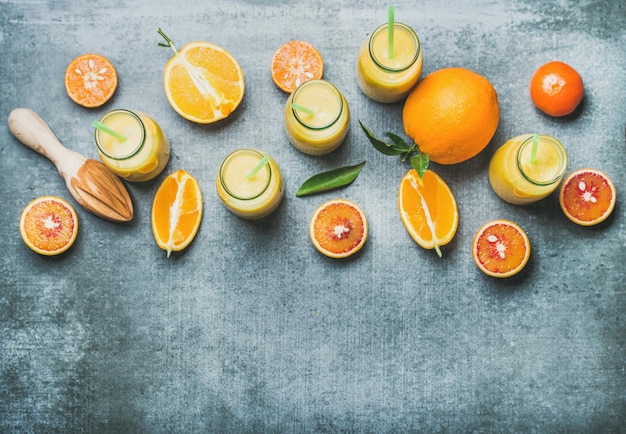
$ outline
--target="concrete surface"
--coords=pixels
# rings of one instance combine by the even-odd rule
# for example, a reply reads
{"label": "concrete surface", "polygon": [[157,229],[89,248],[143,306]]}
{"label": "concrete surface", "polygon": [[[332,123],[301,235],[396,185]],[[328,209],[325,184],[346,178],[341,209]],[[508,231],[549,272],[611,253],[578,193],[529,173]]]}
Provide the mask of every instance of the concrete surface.
{"label": "concrete surface", "polygon": [[[424,74],[446,66],[464,66],[487,76],[498,91],[502,120],[490,146],[474,159],[456,166],[432,166],[450,184],[460,207],[460,228],[441,259],[417,246],[404,230],[396,209],[397,184],[408,167],[396,159],[377,154],[357,127],[359,118],[375,132],[402,131],[401,104],[387,106],[371,102],[360,93],[354,77],[355,57],[361,40],[386,19],[387,2],[354,0],[303,2],[248,0],[102,0],[97,2],[0,0],[0,118],[5,120],[0,130],[0,235],[4,252],[0,260],[0,432],[586,432],[623,432],[626,423],[625,330],[626,195],[625,146],[626,92],[626,12],[622,0],[396,1],[396,19],[415,27],[425,51]],[[29,200],[49,193],[71,199],[52,164],[15,140],[5,124],[9,111],[24,106],[39,112],[67,147],[96,158],[91,122],[111,108],[134,108],[154,116],[171,139],[172,157],[165,173],[151,183],[128,185],[137,213],[131,224],[111,224],[77,207],[81,227],[76,245],[63,257],[43,258],[27,249],[18,235],[19,214]],[[525,208],[505,204],[491,192],[487,179],[488,158],[507,138],[526,132],[550,133],[567,145],[571,170],[591,165],[610,174],[621,196],[611,221],[593,229],[574,226],[562,215],[555,196]],[[314,43],[326,61],[325,77],[345,92],[353,115],[348,139],[338,151],[321,159],[303,155],[289,145],[282,127],[282,108],[287,96],[270,81],[269,62],[277,46],[296,37]],[[190,40],[209,40],[225,47],[239,59],[247,79],[244,101],[232,117],[213,126],[199,126],[182,119],[169,107],[162,89],[162,70],[172,51],[157,46],[159,25],[181,47]],[[273,155],[283,170],[288,193],[273,217],[254,224],[234,217],[219,203],[214,186],[218,165],[228,152],[243,146],[255,146]],[[195,242],[184,252],[168,259],[152,240],[149,214],[153,195],[165,174],[182,167],[197,177],[204,193],[205,217]],[[318,203],[341,195],[362,205],[371,224],[371,235],[362,253],[347,261],[330,260],[317,253],[308,240],[307,221]],[[470,252],[471,237],[482,223],[495,218],[511,218],[526,230],[532,242],[532,258],[523,274],[502,282],[485,276],[475,267]],[[557,121],[538,112],[529,100],[527,85],[536,67],[556,58],[575,66],[585,80],[586,96],[577,114]],[[62,78],[69,60],[87,51],[105,54],[116,65],[121,84],[111,102],[93,111],[76,105],[66,96]],[[295,191],[312,173],[368,160],[358,180],[345,190],[296,199]]]}

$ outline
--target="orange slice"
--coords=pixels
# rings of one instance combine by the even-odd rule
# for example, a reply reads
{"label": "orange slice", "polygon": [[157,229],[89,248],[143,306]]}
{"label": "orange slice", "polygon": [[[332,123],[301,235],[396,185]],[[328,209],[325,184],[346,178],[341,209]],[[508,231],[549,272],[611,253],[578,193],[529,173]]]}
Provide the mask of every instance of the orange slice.
{"label": "orange slice", "polygon": [[55,196],[43,196],[33,200],[23,210],[20,220],[20,233],[23,240],[28,247],[37,253],[48,256],[58,255],[71,247],[76,239],[78,230],[78,219],[75,210],[67,201]]}
{"label": "orange slice", "polygon": [[298,40],[292,40],[280,46],[274,54],[271,63],[271,75],[274,82],[280,89],[288,93],[292,93],[299,85],[309,80],[322,78],[324,67],[323,60],[318,50],[310,44],[306,42]]}
{"label": "orange slice", "polygon": [[568,175],[561,184],[559,195],[560,206],[565,214],[572,222],[584,226],[590,226],[598,224],[605,220],[611,215],[616,203],[616,190],[610,178],[604,173],[598,170],[586,168],[587,169],[580,169]]}
{"label": "orange slice", "polygon": [[438,256],[442,256],[440,247],[449,243],[453,238],[457,230],[459,216],[456,201],[449,187],[441,177],[431,170],[426,170],[421,180],[415,170],[411,168],[401,180],[398,195],[398,207],[401,219],[406,229],[417,244],[426,249],[435,249]]}
{"label": "orange slice", "polygon": [[167,100],[175,111],[185,119],[202,124],[209,124],[228,117],[239,105],[244,95],[245,84],[243,72],[237,60],[225,49],[212,43],[200,41],[188,43],[178,52],[172,42],[166,37],[169,45],[173,50],[175,54],[167,63],[164,70],[164,87]]}
{"label": "orange slice", "polygon": [[91,108],[99,107],[108,101],[113,95],[117,87],[118,81],[116,70],[108,59],[100,55],[91,53],[79,56],[72,60],[66,69],[65,78],[65,85],[68,96],[76,103],[84,107]]}
{"label": "orange slice", "polygon": [[158,189],[153,200],[151,220],[153,235],[158,246],[167,252],[168,258],[172,251],[181,251],[191,243],[197,234],[202,218],[202,198],[200,188],[195,178],[184,170],[179,170],[167,176]]}
{"label": "orange slice", "polygon": [[312,243],[319,252],[331,258],[345,258],[359,251],[366,241],[368,233],[368,224],[364,213],[361,208],[354,203],[344,199],[334,199],[324,203],[318,207],[311,218],[309,232]]}
{"label": "orange slice", "polygon": [[494,220],[483,225],[474,236],[472,247],[472,256],[478,268],[486,274],[493,277],[504,278],[512,276],[518,273],[524,268],[530,257],[530,242],[524,230],[514,222],[506,220]]}

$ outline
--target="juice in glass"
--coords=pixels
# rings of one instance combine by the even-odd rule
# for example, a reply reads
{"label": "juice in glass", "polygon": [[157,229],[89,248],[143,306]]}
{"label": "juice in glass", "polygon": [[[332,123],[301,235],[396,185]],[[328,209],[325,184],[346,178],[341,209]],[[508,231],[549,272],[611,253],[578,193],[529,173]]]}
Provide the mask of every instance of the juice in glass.
{"label": "juice in glass", "polygon": [[[331,83],[325,80],[319,79],[304,82],[291,94],[286,103],[284,114],[284,122],[287,135],[292,145],[302,152],[311,155],[321,155],[329,153],[336,149],[345,139],[349,125],[349,109],[347,101],[341,92]],[[294,103],[313,111],[309,112],[294,108]]]}
{"label": "juice in glass", "polygon": [[124,137],[122,140],[96,127],[95,134],[95,139],[99,155],[103,163],[117,175],[129,181],[136,182],[147,181],[157,176],[164,168],[169,160],[170,152],[170,143],[158,124],[151,118],[144,113],[122,109],[116,109],[105,114],[99,121],[103,125]]}
{"label": "juice in glass", "polygon": [[393,56],[389,56],[389,45],[388,24],[381,25],[367,38],[363,42],[358,53],[356,69],[357,82],[362,92],[371,99],[383,103],[390,103],[399,101],[405,98],[416,83],[421,75],[423,63],[423,56],[419,40],[413,29],[407,25],[400,23],[394,23],[393,44]]}
{"label": "juice in glass", "polygon": [[[272,213],[280,204],[284,195],[283,180],[279,167],[273,159],[260,151],[253,149],[244,148],[234,151],[225,158],[220,167],[216,183],[217,193],[224,204],[233,214],[246,219],[259,219]],[[268,157],[268,162],[261,167],[253,176],[248,176],[264,158]]]}
{"label": "juice in glass", "polygon": [[515,137],[507,141],[494,153],[489,166],[489,181],[495,193],[506,202],[519,205],[535,202],[546,197],[558,187],[567,167],[567,152],[561,143],[556,139],[547,135],[538,135],[534,159],[533,158],[533,147],[536,135],[530,134]]}

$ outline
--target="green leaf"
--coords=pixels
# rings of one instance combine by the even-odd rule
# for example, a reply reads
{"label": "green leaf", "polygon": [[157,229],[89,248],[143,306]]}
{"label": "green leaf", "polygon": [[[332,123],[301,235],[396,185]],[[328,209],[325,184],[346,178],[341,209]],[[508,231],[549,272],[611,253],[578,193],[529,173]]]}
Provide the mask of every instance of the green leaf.
{"label": "green leaf", "polygon": [[429,164],[429,157],[427,154],[421,153],[418,149],[415,154],[410,157],[410,162],[411,166],[415,169],[421,179]]}
{"label": "green leaf", "polygon": [[366,134],[372,145],[380,152],[386,155],[399,155],[410,150],[412,148],[406,144],[402,139],[394,134],[390,133],[385,133],[393,140],[392,144],[387,143],[375,137],[371,131],[366,128],[359,119],[359,123]]}
{"label": "green leaf", "polygon": [[365,161],[353,166],[347,166],[323,172],[313,176],[305,181],[295,195],[299,197],[331,190],[350,184],[356,179],[366,162]]}

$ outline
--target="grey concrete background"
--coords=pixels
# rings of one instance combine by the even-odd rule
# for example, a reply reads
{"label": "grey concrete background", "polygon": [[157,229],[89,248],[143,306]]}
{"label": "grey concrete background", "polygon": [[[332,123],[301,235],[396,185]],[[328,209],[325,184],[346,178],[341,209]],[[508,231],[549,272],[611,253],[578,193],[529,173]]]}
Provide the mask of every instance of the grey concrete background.
{"label": "grey concrete background", "polygon": [[[396,1],[396,19],[415,27],[424,47],[424,74],[446,66],[464,66],[485,75],[496,87],[501,107],[501,122],[490,146],[473,160],[454,166],[432,166],[449,184],[459,203],[460,225],[454,241],[443,249],[443,259],[417,246],[404,230],[396,209],[397,186],[408,165],[379,154],[368,144],[357,124],[359,118],[375,132],[402,131],[401,104],[387,106],[370,101],[359,92],[354,76],[355,57],[362,39],[386,19],[387,2],[354,0],[303,2],[248,0],[102,0],[98,2],[0,0],[0,119],[0,238],[4,247],[0,260],[0,432],[623,432],[626,423],[625,330],[626,195],[625,146],[626,92],[626,12],[622,0]],[[5,124],[9,111],[24,106],[39,112],[67,147],[96,158],[91,122],[113,107],[142,110],[157,119],[172,142],[172,158],[163,175],[152,182],[128,185],[137,214],[130,224],[111,224],[78,208],[81,232],[69,253],[57,258],[42,258],[25,247],[17,229],[21,209],[33,198],[51,193],[71,199],[52,164],[15,140]],[[597,228],[579,228],[565,219],[554,195],[532,206],[516,207],[500,201],[487,184],[487,165],[494,150],[512,136],[531,131],[559,137],[570,153],[569,171],[589,165],[607,172],[621,195],[613,217]],[[317,46],[325,60],[325,77],[344,91],[353,115],[348,140],[333,154],[315,159],[291,148],[281,126],[285,95],[270,81],[269,62],[276,47],[291,39],[304,39]],[[208,40],[227,48],[240,62],[247,80],[244,102],[230,118],[212,126],[199,126],[182,119],[169,107],[162,89],[162,71],[172,51],[157,47],[159,25],[181,48],[187,41]],[[283,170],[287,192],[283,204],[271,218],[255,223],[237,219],[220,204],[214,186],[218,165],[228,152],[243,146],[255,146],[273,155]],[[185,252],[168,259],[152,240],[149,216],[153,196],[164,175],[182,167],[200,180],[206,212],[197,238]],[[340,196],[354,200],[366,210],[372,232],[363,252],[345,262],[318,255],[308,240],[307,225],[314,208],[324,200]],[[526,229],[532,244],[531,260],[524,272],[504,282],[484,276],[474,265],[470,251],[471,238],[481,224],[495,218],[510,218]],[[528,95],[528,82],[536,67],[555,58],[569,63],[581,73],[587,89],[583,105],[572,117],[554,120],[535,110]],[[76,105],[64,94],[63,75],[69,60],[87,51],[104,54],[115,64],[121,81],[114,98],[102,108],[89,110]],[[296,199],[295,191],[312,173],[368,160],[358,180],[345,190]]]}

